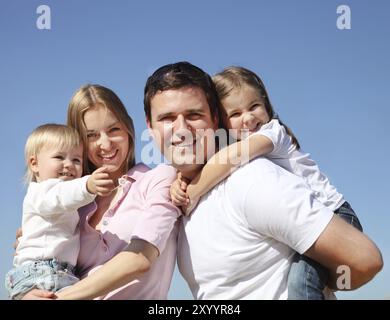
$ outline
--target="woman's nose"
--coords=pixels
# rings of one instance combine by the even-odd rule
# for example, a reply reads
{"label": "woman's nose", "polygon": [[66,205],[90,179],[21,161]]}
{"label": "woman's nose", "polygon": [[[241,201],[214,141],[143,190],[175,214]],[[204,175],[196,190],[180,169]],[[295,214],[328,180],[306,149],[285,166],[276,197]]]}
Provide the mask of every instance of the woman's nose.
{"label": "woman's nose", "polygon": [[111,141],[107,135],[105,134],[101,134],[97,142],[97,145],[102,149],[109,149],[111,145]]}

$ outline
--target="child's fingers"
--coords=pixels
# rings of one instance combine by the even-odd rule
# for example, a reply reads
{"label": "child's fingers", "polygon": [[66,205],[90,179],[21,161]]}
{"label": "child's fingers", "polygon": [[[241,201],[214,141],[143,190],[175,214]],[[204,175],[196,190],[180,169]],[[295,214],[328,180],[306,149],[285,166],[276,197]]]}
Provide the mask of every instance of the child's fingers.
{"label": "child's fingers", "polygon": [[113,190],[113,188],[101,187],[97,187],[96,190],[97,190],[96,194],[99,196],[108,196]]}
{"label": "child's fingers", "polygon": [[104,166],[101,167],[95,170],[92,174],[101,173],[106,172],[107,168]]}
{"label": "child's fingers", "polygon": [[180,186],[180,187],[182,191],[186,191],[188,185],[185,181],[181,181]]}
{"label": "child's fingers", "polygon": [[110,186],[115,187],[115,185],[113,181],[114,180],[108,179],[104,179],[100,180],[95,180],[96,187],[97,186],[101,186],[101,187],[103,186],[108,187]]}
{"label": "child's fingers", "polygon": [[94,173],[93,176],[95,180],[98,180],[109,179],[109,174],[107,173]]}

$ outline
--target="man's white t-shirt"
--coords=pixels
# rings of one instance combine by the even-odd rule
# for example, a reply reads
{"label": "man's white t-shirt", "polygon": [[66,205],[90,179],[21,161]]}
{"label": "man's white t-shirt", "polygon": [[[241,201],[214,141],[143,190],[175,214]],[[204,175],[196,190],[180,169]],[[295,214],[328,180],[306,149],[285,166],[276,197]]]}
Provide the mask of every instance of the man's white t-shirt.
{"label": "man's white t-shirt", "polygon": [[96,195],[89,193],[86,187],[88,176],[83,177],[69,181],[63,181],[59,179],[49,179],[39,183],[35,182],[30,182],[23,204],[23,213],[22,226],[23,234],[19,242],[13,262],[15,267],[27,262],[39,260],[51,259],[55,258],[61,262],[68,263],[75,267],[80,247],[79,238],[79,217],[77,209],[93,201]]}
{"label": "man's white t-shirt", "polygon": [[296,251],[302,254],[309,249],[325,228],[333,216],[333,212],[318,201],[303,179],[290,173],[265,158],[260,157],[243,166],[203,197],[191,217],[183,217],[178,243],[178,266],[196,299],[287,299],[287,279],[292,259]]}
{"label": "man's white t-shirt", "polygon": [[298,176],[302,177],[314,192],[318,200],[334,211],[340,207],[345,201],[343,197],[331,183],[327,177],[322,173],[314,160],[310,158],[310,154],[297,150],[296,146],[292,144],[292,140],[284,128],[277,119],[274,119],[263,125],[260,130],[254,133],[268,137],[272,142],[274,146],[273,151],[265,155],[268,158],[273,162]]}

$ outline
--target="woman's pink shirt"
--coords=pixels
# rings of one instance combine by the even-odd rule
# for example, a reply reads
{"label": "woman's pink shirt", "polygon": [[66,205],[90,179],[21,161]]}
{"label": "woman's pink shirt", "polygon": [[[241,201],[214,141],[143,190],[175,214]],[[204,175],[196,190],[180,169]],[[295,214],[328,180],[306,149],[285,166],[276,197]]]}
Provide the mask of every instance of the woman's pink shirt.
{"label": "woman's pink shirt", "polygon": [[125,248],[132,239],[142,239],[154,245],[159,251],[159,256],[149,271],[138,279],[131,282],[127,285],[111,292],[100,299],[166,299],[175,265],[177,240],[179,209],[171,203],[169,192],[170,187],[176,176],[176,170],[172,167],[165,165],[160,165],[153,169],[149,169],[145,164],[138,164],[129,171],[125,177],[122,196],[114,206],[106,212],[102,218],[101,228],[100,232],[91,227],[88,222],[97,208],[95,201],[79,210],[80,218],[80,238],[81,246],[77,264],[78,275],[85,277]]}

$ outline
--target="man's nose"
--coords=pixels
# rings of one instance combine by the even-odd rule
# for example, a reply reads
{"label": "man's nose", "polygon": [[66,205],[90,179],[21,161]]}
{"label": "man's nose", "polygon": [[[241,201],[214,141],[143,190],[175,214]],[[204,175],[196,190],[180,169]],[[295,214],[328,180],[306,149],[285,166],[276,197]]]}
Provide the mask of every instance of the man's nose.
{"label": "man's nose", "polygon": [[181,142],[189,138],[192,134],[190,128],[190,127],[184,116],[180,115],[179,115],[175,121],[173,128],[173,142]]}

